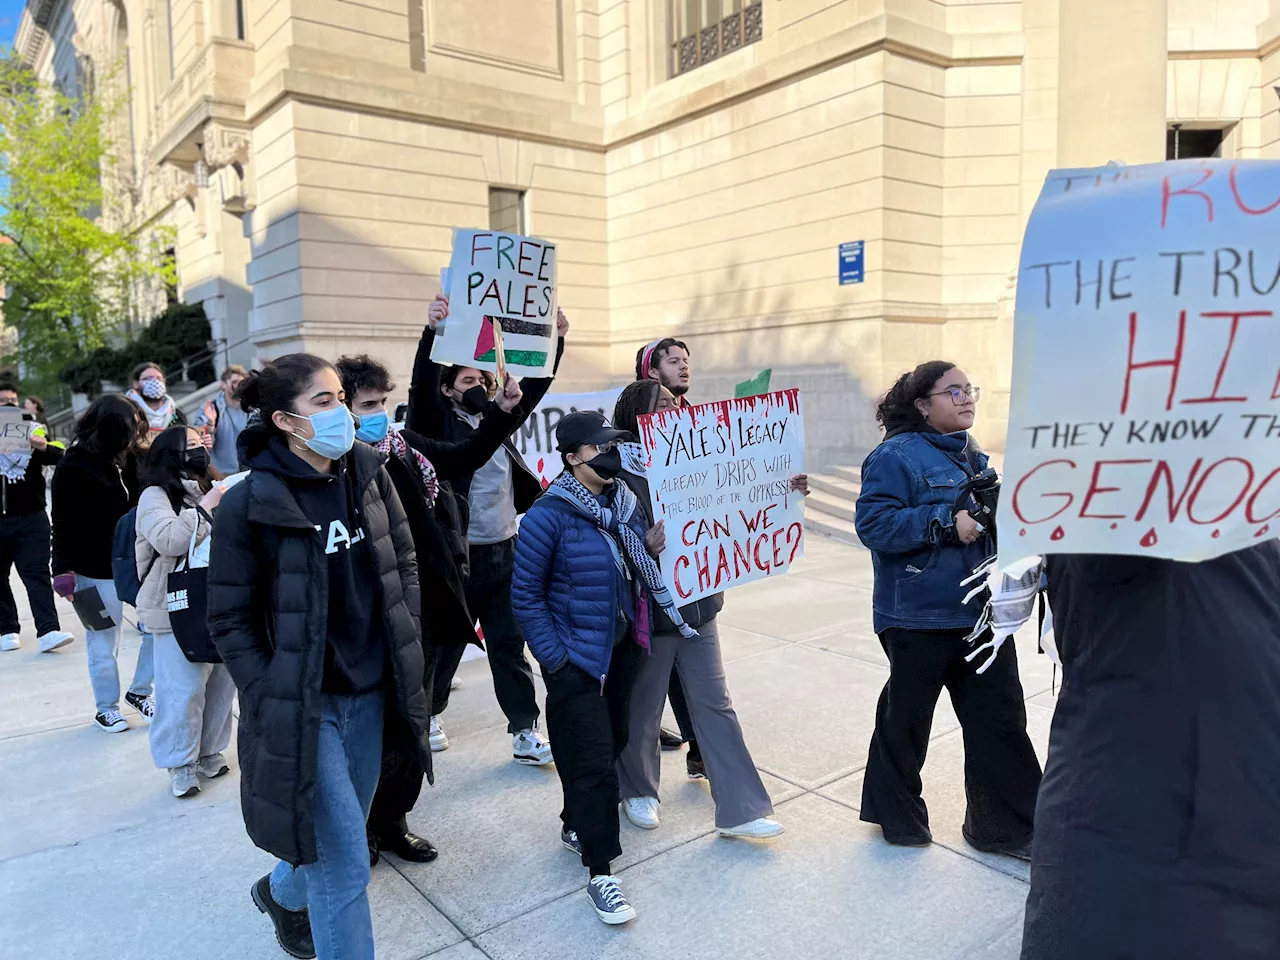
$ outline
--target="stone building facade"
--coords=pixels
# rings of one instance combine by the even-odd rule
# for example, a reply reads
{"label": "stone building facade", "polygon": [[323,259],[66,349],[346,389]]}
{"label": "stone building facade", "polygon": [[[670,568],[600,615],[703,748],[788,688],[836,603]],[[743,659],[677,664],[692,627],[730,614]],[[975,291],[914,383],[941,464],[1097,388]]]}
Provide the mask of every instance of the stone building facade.
{"label": "stone building facade", "polygon": [[[301,348],[332,356],[357,349],[385,358],[405,388],[410,359],[455,226],[517,228],[559,242],[563,307],[575,326],[562,374],[567,390],[627,381],[637,347],[657,335],[680,334],[694,353],[697,398],[713,398],[761,368],[804,390],[814,463],[855,462],[876,439],[870,401],[902,370],[934,355],[957,359],[985,389],[980,433],[998,448],[1007,416],[1013,284],[1021,233],[1045,173],[1054,166],[1161,160],[1175,138],[1183,155],[1280,156],[1280,0],[30,0],[16,42],[22,57],[47,78],[73,84],[87,62],[123,64],[131,92],[128,148],[141,222],[175,226],[183,300],[200,301],[236,357],[247,361]],[[864,240],[865,281],[838,283],[839,244]]]}

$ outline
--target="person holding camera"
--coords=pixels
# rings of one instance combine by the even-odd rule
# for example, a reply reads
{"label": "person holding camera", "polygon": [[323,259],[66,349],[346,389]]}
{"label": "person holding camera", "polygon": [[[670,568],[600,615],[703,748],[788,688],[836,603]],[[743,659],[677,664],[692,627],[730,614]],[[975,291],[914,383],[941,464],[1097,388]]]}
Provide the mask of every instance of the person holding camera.
{"label": "person holding camera", "polygon": [[979,390],[955,364],[931,360],[899,378],[880,403],[876,414],[886,436],[864,462],[855,518],[857,534],[872,553],[874,575],[873,624],[890,663],[890,676],[880,696],[863,786],[860,819],[880,825],[887,843],[922,847],[932,841],[921,779],[937,699],[945,686],[963,730],[967,808],[963,832],[966,841],[980,850],[1029,860],[1041,768],[1026,730],[1026,712],[1013,643],[1004,643],[991,666],[982,675],[964,657],[974,648],[966,641],[985,603],[981,596],[966,604],[964,580],[995,552],[993,531],[975,517],[981,505],[968,496],[969,481],[987,469],[987,457],[967,433],[974,423]]}

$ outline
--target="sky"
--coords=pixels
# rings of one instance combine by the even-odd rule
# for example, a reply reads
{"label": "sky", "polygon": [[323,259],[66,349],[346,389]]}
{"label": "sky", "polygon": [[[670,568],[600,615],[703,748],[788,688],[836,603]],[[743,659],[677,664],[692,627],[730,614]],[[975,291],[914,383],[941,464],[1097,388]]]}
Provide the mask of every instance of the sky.
{"label": "sky", "polygon": [[12,44],[20,19],[21,14],[26,4],[26,0],[0,0],[0,45],[8,46]]}

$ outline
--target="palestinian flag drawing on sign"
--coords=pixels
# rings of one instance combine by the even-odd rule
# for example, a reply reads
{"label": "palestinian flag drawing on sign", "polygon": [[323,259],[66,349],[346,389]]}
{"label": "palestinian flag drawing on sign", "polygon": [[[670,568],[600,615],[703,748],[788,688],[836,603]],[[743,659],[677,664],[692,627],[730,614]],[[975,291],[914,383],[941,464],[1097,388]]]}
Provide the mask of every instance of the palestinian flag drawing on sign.
{"label": "palestinian flag drawing on sign", "polygon": [[506,364],[533,367],[544,367],[548,359],[548,353],[554,332],[551,324],[505,317],[484,316],[474,352],[474,359],[479,362],[496,363],[495,339],[492,325],[496,322],[501,326]]}

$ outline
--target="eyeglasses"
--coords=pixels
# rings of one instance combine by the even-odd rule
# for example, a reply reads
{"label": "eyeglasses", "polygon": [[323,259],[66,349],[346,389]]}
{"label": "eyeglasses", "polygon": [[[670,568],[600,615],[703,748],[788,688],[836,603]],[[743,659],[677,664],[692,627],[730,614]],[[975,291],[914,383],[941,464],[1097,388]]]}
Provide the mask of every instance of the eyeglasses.
{"label": "eyeglasses", "polygon": [[595,445],[597,452],[602,454],[607,453],[613,450],[617,447],[617,441],[610,441]]}
{"label": "eyeglasses", "polygon": [[976,386],[961,388],[957,386],[953,386],[928,395],[932,397],[950,394],[954,405],[960,406],[968,402],[978,402],[982,391]]}

